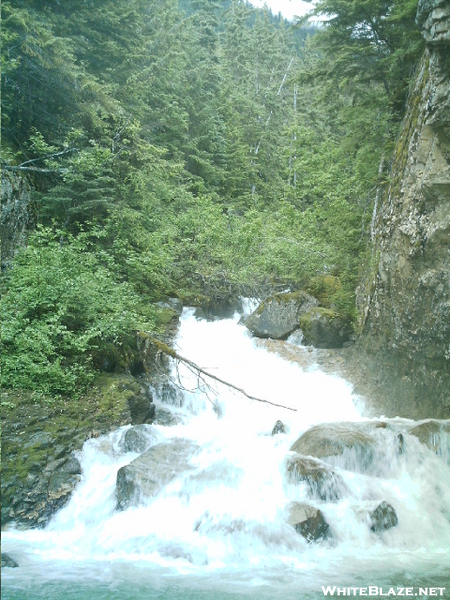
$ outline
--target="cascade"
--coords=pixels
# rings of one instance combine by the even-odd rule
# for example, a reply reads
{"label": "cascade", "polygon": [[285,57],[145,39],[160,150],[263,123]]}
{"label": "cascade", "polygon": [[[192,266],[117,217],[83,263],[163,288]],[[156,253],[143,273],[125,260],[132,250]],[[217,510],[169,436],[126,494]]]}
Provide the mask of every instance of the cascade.
{"label": "cascade", "polygon": [[[173,379],[179,387],[154,399],[173,413],[175,425],[167,426],[155,424],[141,427],[148,448],[158,448],[170,477],[160,473],[161,480],[151,482],[153,493],[141,492],[118,510],[116,483],[118,471],[140,456],[123,442],[130,426],[86,442],[79,457],[83,476],[69,503],[56,515],[45,529],[18,530],[12,527],[2,534],[3,549],[13,554],[21,568],[3,570],[2,594],[6,599],[165,598],[278,598],[323,597],[321,586],[417,586],[450,587],[450,457],[448,433],[435,438],[437,453],[409,433],[417,423],[404,419],[365,419],[363,399],[356,397],[347,381],[312,367],[305,370],[256,344],[236,315],[231,319],[197,320],[192,309],[183,310],[176,351],[212,373],[253,395],[297,410],[293,411],[254,401],[221,384],[201,379],[184,365],[173,366]],[[297,454],[289,449],[302,434],[319,425],[338,437],[342,429],[369,432],[372,442],[367,452],[350,448],[338,455],[322,459],[335,475],[333,485],[320,492],[319,488],[289,477],[287,466]],[[291,502],[305,502],[320,510],[329,526],[330,536],[312,544],[288,523],[287,510]],[[394,507],[399,522],[388,530],[374,531],[370,524],[370,512],[383,501]],[[281,420],[286,431],[272,434],[276,421]]]}

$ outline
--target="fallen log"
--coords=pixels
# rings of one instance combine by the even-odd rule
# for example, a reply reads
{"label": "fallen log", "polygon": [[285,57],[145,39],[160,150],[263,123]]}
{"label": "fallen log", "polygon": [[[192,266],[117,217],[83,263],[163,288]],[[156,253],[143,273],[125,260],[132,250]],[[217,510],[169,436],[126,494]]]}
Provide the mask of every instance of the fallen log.
{"label": "fallen log", "polygon": [[192,361],[180,355],[172,348],[163,342],[146,334],[139,333],[146,337],[150,344],[154,346],[158,352],[162,353],[187,366],[198,373],[230,388],[233,389],[251,400],[263,403],[297,412],[297,409],[272,402],[268,400],[256,397],[249,394],[243,389],[217,376],[212,374]]}

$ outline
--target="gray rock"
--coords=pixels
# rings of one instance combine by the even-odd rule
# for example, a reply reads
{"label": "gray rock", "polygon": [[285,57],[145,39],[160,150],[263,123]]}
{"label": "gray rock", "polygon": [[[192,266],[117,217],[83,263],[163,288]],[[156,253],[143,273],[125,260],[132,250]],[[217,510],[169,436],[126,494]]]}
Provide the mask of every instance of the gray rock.
{"label": "gray rock", "polygon": [[312,345],[318,348],[341,348],[343,344],[348,342],[353,331],[351,321],[348,315],[342,315],[331,309],[321,308],[316,307],[311,309],[305,314],[300,317],[300,327],[303,334],[303,343],[306,345]]}
{"label": "gray rock", "polygon": [[304,433],[292,446],[290,450],[298,453],[304,456],[310,456],[321,459],[328,457],[341,456],[347,450],[354,450],[357,457],[363,468],[369,467],[373,460],[375,445],[375,439],[365,429],[368,427],[363,424],[343,423],[334,423],[330,424],[324,424],[313,427]]}
{"label": "gray rock", "polygon": [[147,425],[143,424],[132,427],[126,431],[120,443],[121,449],[125,452],[129,452],[144,453],[150,446],[156,442],[158,435],[151,425]]}
{"label": "gray rock", "polygon": [[6,553],[1,553],[1,568],[7,567],[11,568],[15,568],[19,567],[19,564],[12,558]]}
{"label": "gray rock", "polygon": [[307,293],[302,291],[286,294],[278,294],[271,296],[261,303],[257,309],[250,315],[246,319],[244,324],[254,335],[264,338],[283,339],[287,339],[292,332],[299,328],[299,317],[313,307],[318,306],[318,301]]}
{"label": "gray rock", "polygon": [[421,443],[426,445],[431,450],[437,454],[442,454],[444,450],[450,448],[450,420],[445,421],[429,420],[409,430],[410,434],[418,438]]}
{"label": "gray rock", "polygon": [[169,441],[156,444],[129,464],[118,470],[116,485],[116,492],[118,508],[124,509],[130,506],[137,506],[147,499],[158,494],[162,489],[166,485],[176,477],[187,470],[191,470],[190,460],[199,447],[187,439],[176,438]]}
{"label": "gray rock", "polygon": [[293,455],[286,460],[286,464],[287,478],[289,483],[294,483],[305,482],[308,486],[310,492],[313,496],[326,501],[338,501],[347,488],[341,476],[333,468],[319,460]]}
{"label": "gray rock", "polygon": [[181,418],[171,412],[171,411],[160,406],[156,406],[156,409],[154,418],[153,423],[160,425],[167,426],[173,426],[178,424],[183,421]]}
{"label": "gray rock", "polygon": [[374,212],[371,257],[364,271],[366,275],[359,287],[357,295],[361,320],[359,327],[362,332],[360,347],[366,349],[371,364],[370,371],[379,377],[381,392],[379,411],[392,416],[450,418],[450,381],[449,358],[450,336],[450,266],[449,255],[450,217],[450,165],[448,159],[450,151],[450,4],[448,0],[419,0],[417,20],[427,44],[410,86],[406,111],[393,154],[394,160],[389,175],[389,185],[379,192]]}
{"label": "gray rock", "polygon": [[391,505],[384,501],[377,506],[375,510],[370,513],[370,522],[371,524],[370,529],[375,532],[379,532],[384,531],[393,527],[398,524],[398,518],[395,509]]}
{"label": "gray rock", "polygon": [[281,433],[286,433],[286,429],[285,426],[281,420],[277,420],[272,430],[272,436]]}
{"label": "gray rock", "polygon": [[288,516],[288,523],[309,542],[324,540],[330,537],[330,533],[329,526],[320,510],[305,503],[293,502],[287,506]]}

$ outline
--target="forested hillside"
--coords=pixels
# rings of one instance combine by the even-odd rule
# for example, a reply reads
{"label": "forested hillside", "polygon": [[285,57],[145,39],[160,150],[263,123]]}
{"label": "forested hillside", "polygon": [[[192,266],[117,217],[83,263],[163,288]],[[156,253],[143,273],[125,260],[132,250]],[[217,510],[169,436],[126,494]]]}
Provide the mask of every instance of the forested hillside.
{"label": "forested hillside", "polygon": [[313,11],[330,19],[318,29],[299,23],[293,25],[240,1],[177,0],[18,0],[2,3],[2,170],[16,177],[27,177],[31,182],[39,225],[3,276],[3,386],[46,394],[78,395],[102,369],[124,369],[134,360],[136,330],[161,331],[168,316],[155,303],[173,295],[185,303],[211,305],[243,292],[257,291],[263,284],[309,289],[338,310],[356,316],[354,295],[370,239],[372,210],[381,186],[387,181],[393,145],[403,113],[408,85],[424,43],[414,22],[417,0],[318,0]]}

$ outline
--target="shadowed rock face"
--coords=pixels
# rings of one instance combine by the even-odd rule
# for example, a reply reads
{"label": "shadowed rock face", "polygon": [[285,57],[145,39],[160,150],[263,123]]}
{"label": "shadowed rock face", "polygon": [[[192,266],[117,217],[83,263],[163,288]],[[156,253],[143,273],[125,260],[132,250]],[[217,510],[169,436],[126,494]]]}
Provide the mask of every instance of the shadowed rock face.
{"label": "shadowed rock face", "polygon": [[384,501],[383,500],[370,514],[370,518],[371,530],[375,532],[381,532],[396,526],[398,523],[398,518],[395,509],[391,505]]}
{"label": "shadowed rock face", "polygon": [[301,534],[308,542],[319,541],[330,537],[329,526],[320,510],[304,503],[293,502],[287,506],[288,516],[288,524],[295,528],[297,532]]}
{"label": "shadowed rock face", "polygon": [[359,291],[363,345],[373,360],[373,370],[379,373],[381,385],[386,387],[386,414],[405,416],[450,418],[450,159],[450,0],[420,0],[417,22],[428,45],[411,88],[406,114],[395,151],[390,181],[382,200],[374,209],[374,227],[372,263],[366,267],[367,276]]}
{"label": "shadowed rock face", "polygon": [[300,317],[300,327],[304,336],[304,343],[307,345],[312,345],[318,348],[338,348],[342,347],[344,343],[348,341],[353,329],[349,317],[338,313],[336,311],[324,308],[313,308],[305,314]]}
{"label": "shadowed rock face", "polygon": [[264,338],[285,339],[294,331],[300,327],[299,322],[300,316],[312,308],[318,305],[318,301],[307,293],[302,291],[298,291],[290,294],[277,294],[268,298],[250,315],[245,320],[244,324],[254,335]]}
{"label": "shadowed rock face", "polygon": [[180,474],[191,469],[190,459],[198,449],[196,445],[188,440],[175,438],[169,441],[156,444],[129,464],[119,469],[117,476],[116,493],[119,508],[124,509],[130,506],[138,505],[147,499],[158,494],[162,488]]}
{"label": "shadowed rock face", "polygon": [[19,565],[15,560],[6,553],[1,553],[1,568],[7,567],[12,568],[17,568]]}

